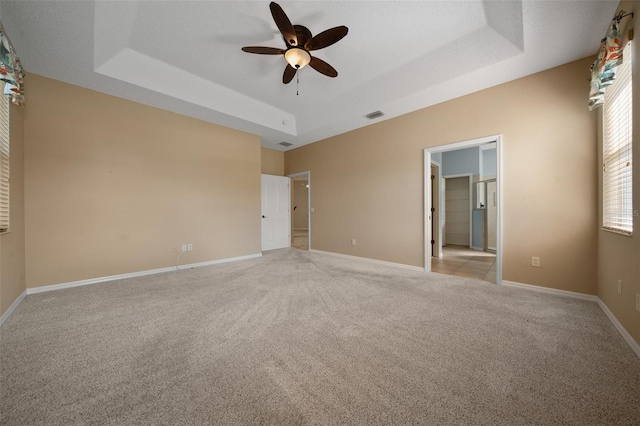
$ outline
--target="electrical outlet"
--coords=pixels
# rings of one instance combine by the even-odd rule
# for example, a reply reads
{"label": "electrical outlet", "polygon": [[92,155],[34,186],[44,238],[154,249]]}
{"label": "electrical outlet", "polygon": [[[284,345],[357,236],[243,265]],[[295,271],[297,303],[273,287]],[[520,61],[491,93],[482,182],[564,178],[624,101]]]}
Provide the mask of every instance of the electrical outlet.
{"label": "electrical outlet", "polygon": [[187,244],[182,244],[181,249],[182,252],[186,252],[187,250]]}
{"label": "electrical outlet", "polygon": [[355,246],[356,244],[356,239],[355,238],[351,240],[351,244]]}
{"label": "electrical outlet", "polygon": [[623,280],[619,279],[617,281],[617,291],[618,295],[621,295],[622,291],[622,281]]}
{"label": "electrical outlet", "polygon": [[532,257],[531,260],[531,266],[536,267],[540,267],[540,257]]}
{"label": "electrical outlet", "polygon": [[188,244],[188,251],[192,251],[193,249],[193,244]]}
{"label": "electrical outlet", "polygon": [[636,293],[636,310],[640,312],[640,294]]}

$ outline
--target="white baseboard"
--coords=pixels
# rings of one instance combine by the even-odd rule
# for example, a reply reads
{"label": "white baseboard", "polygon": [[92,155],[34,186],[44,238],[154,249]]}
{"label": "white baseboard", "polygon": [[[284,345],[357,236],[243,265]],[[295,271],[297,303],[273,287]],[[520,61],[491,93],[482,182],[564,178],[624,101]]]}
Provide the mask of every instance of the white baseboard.
{"label": "white baseboard", "polygon": [[551,294],[568,297],[595,302],[599,301],[598,296],[581,293],[569,291],[550,288],[533,285],[503,280],[502,281],[501,285],[511,287],[527,289],[528,290]]}
{"label": "white baseboard", "polygon": [[76,287],[95,284],[117,280],[139,277],[193,268],[208,266],[225,263],[261,257],[262,253],[255,254],[195,263],[182,265],[178,267],[168,267],[150,270],[115,275],[76,281],[72,282],[50,285],[39,287],[29,288],[25,291],[27,295]]}
{"label": "white baseboard", "polygon": [[424,272],[425,268],[416,266],[397,263],[391,262],[368,258],[355,256],[332,252],[311,249],[308,251],[315,253],[324,254],[337,257],[348,259],[364,261],[381,265],[396,267],[417,271]]}
{"label": "white baseboard", "polygon": [[550,294],[590,301],[597,303],[614,326],[635,353],[640,359],[640,346],[624,327],[618,320],[602,300],[598,296],[568,291],[548,288],[532,285],[508,281],[503,280],[502,285]]}
{"label": "white baseboard", "polygon": [[25,289],[11,305],[8,309],[0,318],[0,327],[6,321],[13,312],[26,296],[27,295],[27,291]]}
{"label": "white baseboard", "polygon": [[635,353],[640,359],[640,346],[624,327],[618,320],[603,301],[598,297],[597,303],[614,326],[630,346]]}

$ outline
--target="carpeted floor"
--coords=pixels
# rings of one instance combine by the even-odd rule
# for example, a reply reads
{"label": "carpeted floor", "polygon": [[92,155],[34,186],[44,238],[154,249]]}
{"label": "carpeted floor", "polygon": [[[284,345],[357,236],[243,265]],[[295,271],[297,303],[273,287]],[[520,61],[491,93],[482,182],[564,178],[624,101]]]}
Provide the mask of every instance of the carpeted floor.
{"label": "carpeted floor", "polygon": [[639,425],[640,419],[640,361],[595,303],[435,274],[429,277],[423,273],[293,249],[268,252],[262,258],[28,296],[0,329],[0,423],[8,425],[69,424],[135,425],[274,424],[503,424]]}

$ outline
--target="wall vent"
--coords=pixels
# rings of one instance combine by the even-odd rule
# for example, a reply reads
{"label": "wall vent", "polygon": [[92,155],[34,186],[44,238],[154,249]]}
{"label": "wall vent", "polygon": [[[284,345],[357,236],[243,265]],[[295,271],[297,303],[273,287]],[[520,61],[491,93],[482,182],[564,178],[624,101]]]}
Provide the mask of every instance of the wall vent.
{"label": "wall vent", "polygon": [[384,116],[384,114],[382,111],[378,110],[378,111],[373,112],[366,115],[365,117],[371,120]]}
{"label": "wall vent", "polygon": [[280,142],[279,145],[286,147],[292,146],[293,144],[288,142],[282,141],[284,142]]}

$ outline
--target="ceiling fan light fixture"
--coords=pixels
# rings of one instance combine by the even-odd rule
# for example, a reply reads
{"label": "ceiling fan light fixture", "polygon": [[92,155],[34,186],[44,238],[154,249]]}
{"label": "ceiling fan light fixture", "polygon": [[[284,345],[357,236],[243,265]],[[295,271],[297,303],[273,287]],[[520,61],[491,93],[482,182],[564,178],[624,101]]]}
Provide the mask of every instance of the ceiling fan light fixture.
{"label": "ceiling fan light fixture", "polygon": [[309,64],[311,60],[311,55],[305,50],[301,48],[295,47],[291,47],[286,51],[284,55],[285,59],[289,65],[296,69],[300,69]]}
{"label": "ceiling fan light fixture", "polygon": [[345,25],[331,28],[313,36],[309,29],[302,25],[293,25],[282,8],[276,2],[271,2],[269,6],[273,19],[281,34],[286,45],[286,49],[280,49],[272,47],[254,46],[244,46],[241,51],[254,54],[269,55],[284,55],[287,65],[282,76],[282,83],[289,84],[297,74],[298,70],[309,64],[315,71],[332,78],[338,76],[338,72],[329,64],[317,57],[312,56],[310,52],[325,48],[334,44],[346,36],[349,30]]}

